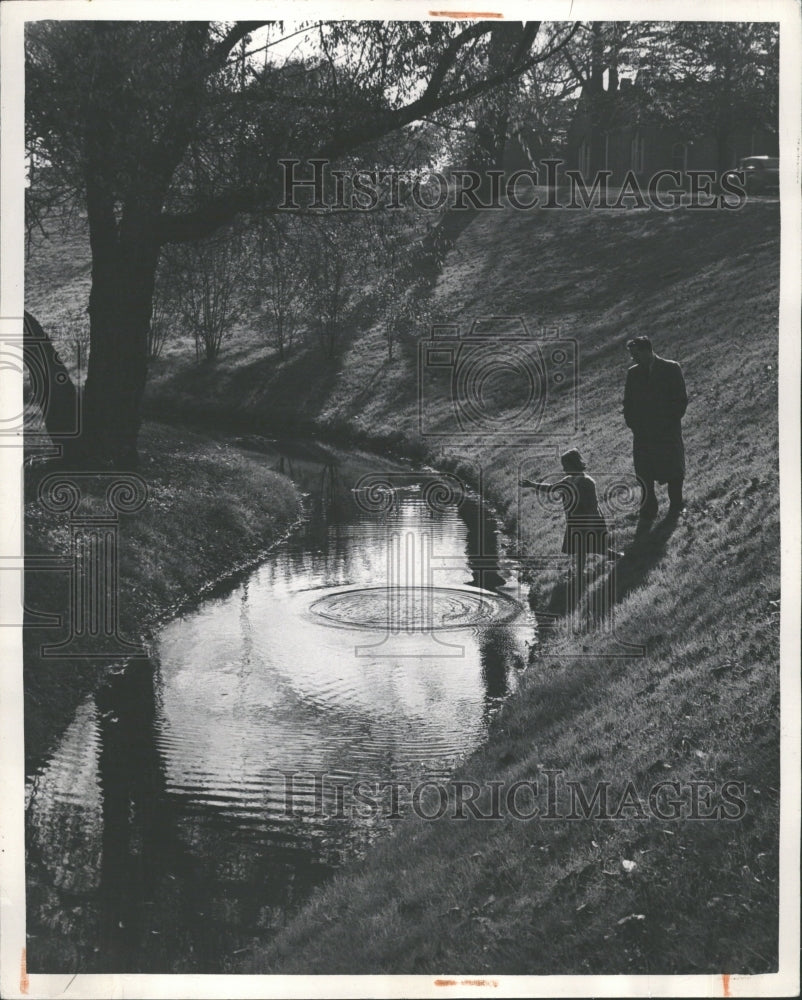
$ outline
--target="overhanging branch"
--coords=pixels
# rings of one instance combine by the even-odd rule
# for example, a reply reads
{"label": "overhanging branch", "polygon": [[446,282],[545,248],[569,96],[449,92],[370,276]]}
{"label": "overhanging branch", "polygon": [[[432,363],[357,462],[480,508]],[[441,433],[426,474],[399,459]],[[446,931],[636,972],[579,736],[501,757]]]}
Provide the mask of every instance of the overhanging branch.
{"label": "overhanging branch", "polygon": [[[403,107],[378,113],[371,125],[363,122],[310,152],[306,159],[336,159],[366,143],[377,140],[398,129],[434,113],[475,97],[487,90],[512,79],[561,50],[575,34],[579,26],[578,21],[559,43],[527,59],[521,57],[530,49],[541,22],[528,22],[522,29],[522,37],[511,60],[504,69],[457,92],[443,94],[439,92],[462,47],[498,26],[477,21],[453,39],[439,60],[422,96]],[[273,213],[279,211],[270,201],[278,196],[278,182],[260,187],[238,189],[212,199],[196,210],[183,213],[163,213],[160,219],[158,231],[160,243],[185,242],[208,236],[242,212],[259,210]],[[239,27],[249,22],[240,22]]]}
{"label": "overhanging branch", "polygon": [[221,40],[214,45],[209,55],[207,65],[207,71],[212,72],[224,65],[231,51],[243,38],[257,30],[272,23],[271,21],[238,21],[228,30]]}
{"label": "overhanging branch", "polygon": [[460,50],[468,43],[492,31],[495,25],[491,22],[476,21],[452,39],[436,64],[421,100],[425,101],[435,99],[444,82],[449,70],[453,65]]}

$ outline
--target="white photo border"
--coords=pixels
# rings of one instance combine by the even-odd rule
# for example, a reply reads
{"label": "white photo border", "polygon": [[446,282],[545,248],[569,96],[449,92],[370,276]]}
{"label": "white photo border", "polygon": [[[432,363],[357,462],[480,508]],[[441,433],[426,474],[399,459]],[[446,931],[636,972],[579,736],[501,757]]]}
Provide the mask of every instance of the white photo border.
{"label": "white photo border", "polygon": [[[22,642],[20,629],[0,628],[0,976],[0,995],[10,998],[62,997],[389,997],[507,996],[511,997],[606,996],[793,996],[799,992],[800,704],[800,372],[800,160],[802,156],[802,17],[796,0],[718,0],[702,6],[695,0],[653,0],[648,7],[649,20],[771,21],[780,23],[781,253],[779,385],[782,590],[781,613],[781,755],[779,972],[753,976],[482,976],[487,985],[436,985],[434,976],[39,975],[25,972],[25,920]],[[23,38],[25,21],[45,19],[193,20],[203,18],[234,20],[265,16],[296,20],[313,15],[329,19],[418,20],[435,16],[460,18],[498,16],[517,21],[536,17],[551,20],[643,20],[645,7],[633,0],[546,0],[536,3],[485,1],[479,4],[356,0],[352,2],[237,0],[227,3],[207,0],[18,0],[0,5],[0,94],[2,162],[0,166],[0,334],[21,337],[23,305],[24,71]],[[0,448],[0,547],[9,551],[22,534],[21,448]],[[0,391],[10,406],[22,401],[21,379],[14,373],[0,370]],[[15,574],[0,574],[0,601],[20,607]]]}

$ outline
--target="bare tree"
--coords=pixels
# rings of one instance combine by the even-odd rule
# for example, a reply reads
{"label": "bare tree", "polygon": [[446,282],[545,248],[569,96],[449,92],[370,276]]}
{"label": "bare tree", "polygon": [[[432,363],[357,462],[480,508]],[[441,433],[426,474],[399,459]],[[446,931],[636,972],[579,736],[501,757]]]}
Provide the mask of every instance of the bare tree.
{"label": "bare tree", "polygon": [[254,297],[257,308],[261,308],[268,339],[282,361],[291,352],[304,311],[308,277],[303,266],[305,251],[302,231],[296,219],[285,217],[263,219],[258,229],[254,257]]}
{"label": "bare tree", "polygon": [[161,257],[157,271],[153,299],[153,308],[148,331],[148,360],[156,360],[161,354],[171,329],[179,322],[178,305],[176,300],[177,278],[174,257],[168,252]]}
{"label": "bare tree", "polygon": [[241,237],[237,232],[223,231],[205,240],[177,248],[172,256],[177,310],[185,327],[194,336],[196,359],[212,361],[218,356],[222,345],[238,317],[237,304],[237,292],[243,260]]}
{"label": "bare tree", "polygon": [[364,231],[359,219],[350,221],[336,219],[318,221],[309,227],[309,243],[307,277],[308,299],[312,323],[325,356],[330,359],[334,357],[341,339],[345,310],[352,297],[355,275],[355,263],[362,258],[360,239]]}
{"label": "bare tree", "polygon": [[[568,42],[574,27],[555,45],[534,49],[540,22],[515,23],[476,20],[467,24],[399,21],[332,21],[321,28],[325,42],[313,68],[321,85],[316,92],[299,92],[297,75],[269,63],[258,83],[246,87],[239,43],[266,22],[64,22],[44,20],[27,25],[26,124],[27,142],[52,169],[61,189],[77,191],[86,203],[93,257],[90,303],[91,348],[82,437],[75,450],[75,460],[127,467],[136,464],[142,399],[147,373],[147,338],[158,259],[164,245],[203,240],[244,212],[276,210],[283,194],[282,157],[338,159],[443,109],[455,107],[521,74]],[[221,302],[210,291],[203,297],[211,313],[221,316]],[[487,59],[492,40],[503,43],[503,58]],[[219,323],[210,348],[226,334]]]}

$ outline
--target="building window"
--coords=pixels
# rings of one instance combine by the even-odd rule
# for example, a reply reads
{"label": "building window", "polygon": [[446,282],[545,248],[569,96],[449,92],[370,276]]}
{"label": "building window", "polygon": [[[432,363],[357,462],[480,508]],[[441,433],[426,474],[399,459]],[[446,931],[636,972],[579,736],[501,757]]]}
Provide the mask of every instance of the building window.
{"label": "building window", "polygon": [[590,173],[591,152],[589,143],[587,139],[583,139],[580,144],[578,152],[578,167],[580,172],[585,178],[589,177]]}
{"label": "building window", "polygon": [[687,143],[678,142],[673,144],[672,149],[671,169],[675,171],[684,172],[687,170]]}
{"label": "building window", "polygon": [[635,173],[639,173],[644,170],[645,154],[645,144],[644,139],[640,132],[636,132],[631,141],[631,168]]}

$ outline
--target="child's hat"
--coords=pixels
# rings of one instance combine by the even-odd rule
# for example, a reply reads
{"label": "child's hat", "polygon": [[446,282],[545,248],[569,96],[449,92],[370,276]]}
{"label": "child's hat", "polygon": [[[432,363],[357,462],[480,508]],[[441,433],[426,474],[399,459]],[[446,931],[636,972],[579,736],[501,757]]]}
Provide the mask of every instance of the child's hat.
{"label": "child's hat", "polygon": [[583,471],[586,467],[579,451],[575,448],[567,451],[561,455],[561,461],[563,468],[567,471]]}

